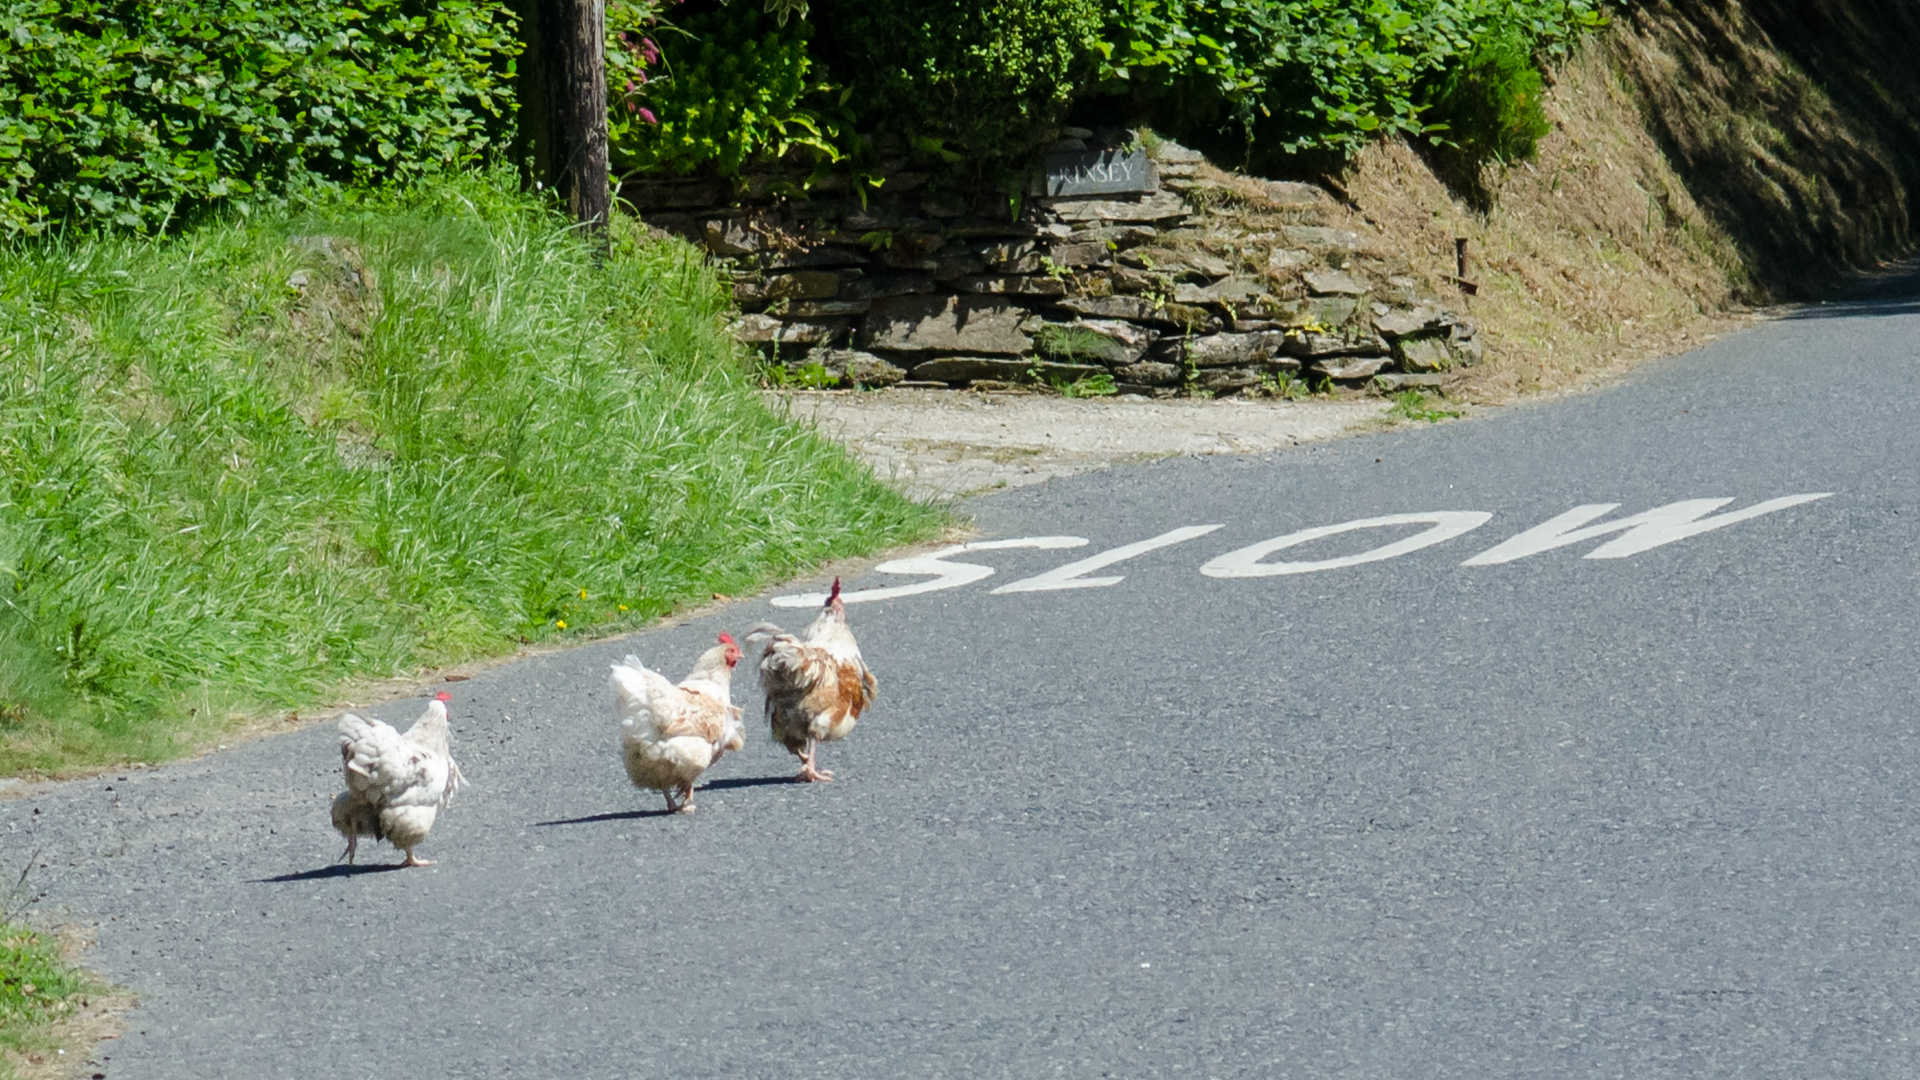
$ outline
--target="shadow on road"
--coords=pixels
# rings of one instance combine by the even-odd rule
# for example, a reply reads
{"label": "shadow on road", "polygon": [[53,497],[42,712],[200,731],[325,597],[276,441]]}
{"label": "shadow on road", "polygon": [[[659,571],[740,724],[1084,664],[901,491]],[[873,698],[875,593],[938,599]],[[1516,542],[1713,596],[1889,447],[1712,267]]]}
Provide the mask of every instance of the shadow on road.
{"label": "shadow on road", "polygon": [[1920,314],[1920,299],[1910,298],[1887,298],[1834,301],[1803,307],[1786,316],[1790,320],[1800,320],[1907,315]]}
{"label": "shadow on road", "polygon": [[326,867],[261,879],[254,879],[249,883],[293,883],[389,872],[405,868],[404,863],[350,865],[337,863]]}
{"label": "shadow on road", "polygon": [[[533,823],[533,827],[545,827],[586,824],[670,816],[675,812],[662,808],[658,809],[611,812],[567,819],[562,819]],[[696,787],[695,791],[710,791],[796,783],[795,776],[788,774],[773,776],[737,778],[713,781]]]}
{"label": "shadow on road", "polygon": [[1844,293],[1829,300],[1803,305],[1785,317],[1791,320],[1800,320],[1874,316],[1890,316],[1920,314],[1920,260],[1911,260],[1867,275]]}
{"label": "shadow on road", "polygon": [[613,812],[568,819],[563,819],[533,823],[533,827],[545,827],[571,825],[671,816],[672,812],[660,807],[659,809]]}
{"label": "shadow on road", "polygon": [[722,790],[791,784],[797,782],[795,774],[782,774],[775,776],[735,778],[713,781],[697,787],[696,791]]}

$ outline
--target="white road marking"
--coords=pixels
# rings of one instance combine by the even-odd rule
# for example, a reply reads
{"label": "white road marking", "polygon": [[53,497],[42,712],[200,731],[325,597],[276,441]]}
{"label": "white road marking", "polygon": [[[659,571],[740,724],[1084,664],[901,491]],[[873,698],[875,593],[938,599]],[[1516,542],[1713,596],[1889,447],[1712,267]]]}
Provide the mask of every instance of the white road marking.
{"label": "white road marking", "polygon": [[1834,493],[1810,493],[1772,499],[1745,509],[1710,517],[1704,516],[1734,500],[1728,498],[1683,500],[1601,525],[1581,526],[1619,507],[1617,503],[1581,505],[1463,562],[1462,566],[1481,566],[1505,563],[1622,530],[1626,534],[1596,548],[1584,556],[1589,559],[1615,559],[1634,555],[1669,543],[1800,504],[1829,497]]}
{"label": "white road marking", "polygon": [[[1453,539],[1485,524],[1494,515],[1478,511],[1434,511],[1367,518],[1297,531],[1216,557],[1202,565],[1200,573],[1213,578],[1247,578],[1302,574],[1387,560]],[[1617,503],[1580,505],[1463,562],[1463,566],[1495,565],[1612,534],[1623,534],[1592,549],[1585,559],[1618,559],[1783,509],[1831,497],[1833,492],[1790,495],[1761,502],[1745,509],[1713,515],[1733,500],[1724,498],[1682,500],[1610,522],[1589,524],[1619,507]],[[1087,546],[1084,537],[1051,535],[974,542],[950,546],[927,554],[881,563],[874,570],[885,574],[928,575],[928,581],[843,592],[843,601],[853,603],[906,597],[958,588],[993,576],[995,569],[978,563],[949,561],[951,555],[1005,549],[1061,549]],[[1086,577],[1089,573],[1154,550],[1206,536],[1225,525],[1184,526],[1142,541],[1124,545],[991,590],[995,595],[1105,587],[1124,581],[1124,575]],[[1315,561],[1263,562],[1272,553],[1344,532],[1419,524],[1431,526],[1415,535],[1352,555]],[[786,608],[818,607],[827,599],[825,592],[772,597],[771,605]]]}
{"label": "white road marking", "polygon": [[1179,528],[1149,539],[1111,549],[1092,557],[1067,564],[1045,573],[1001,586],[992,590],[994,594],[1047,591],[1111,586],[1125,579],[1122,575],[1085,579],[1082,575],[1154,550],[1203,536],[1225,526],[1220,524]]}
{"label": "white road marking", "polygon": [[[1073,536],[1041,536],[974,542],[946,547],[925,555],[884,562],[873,569],[881,574],[934,575],[932,580],[910,584],[842,592],[842,601],[847,604],[916,595],[959,587],[991,576],[996,570],[985,565],[945,561],[948,556],[971,552],[1022,548],[1061,549],[1086,546],[1089,539]],[[770,602],[773,606],[789,608],[818,607],[826,602],[828,593],[810,593],[775,597]]]}
{"label": "white road marking", "polygon": [[[1204,564],[1200,573],[1214,578],[1240,578],[1297,574],[1345,567],[1393,558],[1452,539],[1484,524],[1493,514],[1476,511],[1442,511],[1381,516],[1302,530],[1227,553]],[[1271,553],[1328,536],[1366,529],[1406,525],[1430,523],[1432,527],[1416,535],[1353,555],[1317,561],[1266,563],[1259,561]]]}

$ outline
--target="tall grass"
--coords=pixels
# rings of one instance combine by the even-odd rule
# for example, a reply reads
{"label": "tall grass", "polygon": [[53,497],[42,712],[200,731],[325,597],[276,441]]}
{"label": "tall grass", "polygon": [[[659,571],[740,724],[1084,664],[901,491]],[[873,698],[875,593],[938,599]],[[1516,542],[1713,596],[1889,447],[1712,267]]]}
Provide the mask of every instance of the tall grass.
{"label": "tall grass", "polygon": [[522,642],[640,623],[690,598],[747,591],[783,571],[928,534],[940,517],[882,487],[834,445],[761,406],[722,327],[726,304],[715,277],[688,245],[619,238],[606,261],[498,176],[440,181],[397,196],[200,230],[162,243],[108,239],[45,242],[0,253],[0,771],[175,754],[248,710],[302,706],[344,682],[509,651]]}

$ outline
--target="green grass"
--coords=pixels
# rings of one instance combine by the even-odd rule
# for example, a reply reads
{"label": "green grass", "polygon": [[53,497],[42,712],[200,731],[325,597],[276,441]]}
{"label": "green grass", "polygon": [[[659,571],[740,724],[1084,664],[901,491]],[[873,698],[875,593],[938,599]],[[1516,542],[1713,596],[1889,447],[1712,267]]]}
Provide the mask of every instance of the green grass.
{"label": "green grass", "polygon": [[1101,373],[1073,380],[1053,379],[1049,381],[1056,391],[1068,398],[1090,398],[1116,395],[1119,391],[1111,374]]}
{"label": "green grass", "polygon": [[1409,389],[1397,393],[1393,398],[1394,403],[1385,415],[1400,419],[1432,423],[1447,419],[1459,418],[1462,414],[1458,411],[1439,408],[1434,403],[1445,401],[1442,396],[1425,394],[1421,391]]}
{"label": "green grass", "polygon": [[161,243],[113,239],[51,241],[0,251],[0,773],[180,754],[246,715],[309,706],[348,682],[509,652],[524,642],[631,627],[712,592],[738,594],[818,561],[920,538],[944,525],[939,512],[903,500],[813,430],[769,413],[723,327],[727,302],[717,280],[691,246],[618,237],[605,262],[498,173],[301,213],[207,227]]}
{"label": "green grass", "polygon": [[[31,1054],[51,1056],[58,1042],[49,1028],[72,1013],[76,1001],[105,990],[68,962],[59,946],[18,922],[0,922],[0,1048],[21,1057]],[[17,1073],[5,1058],[0,1056],[0,1077],[10,1080]]]}

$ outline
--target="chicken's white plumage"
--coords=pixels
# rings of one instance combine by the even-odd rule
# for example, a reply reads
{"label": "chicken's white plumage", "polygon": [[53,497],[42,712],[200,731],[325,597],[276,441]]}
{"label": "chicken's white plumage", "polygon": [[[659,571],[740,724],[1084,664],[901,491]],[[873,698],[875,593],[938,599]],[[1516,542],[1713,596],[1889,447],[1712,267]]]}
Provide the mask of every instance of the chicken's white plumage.
{"label": "chicken's white plumage", "polygon": [[423,842],[453,793],[466,783],[450,752],[449,716],[444,693],[429,704],[425,713],[403,734],[381,721],[346,714],[337,722],[346,790],[335,802],[333,809],[334,826],[349,839],[345,857],[351,860],[360,834],[386,840],[407,853],[406,865],[431,865],[414,854],[413,848]]}
{"label": "chicken's white plumage", "polygon": [[612,665],[611,682],[615,700],[615,715],[620,719],[622,759],[632,783],[663,792],[669,811],[692,812],[693,785],[699,776],[726,752],[739,749],[745,742],[739,709],[730,703],[731,674],[741,654],[730,635],[721,634],[720,643],[703,654],[688,677],[677,684],[647,667],[637,656],[629,655],[624,663]]}

